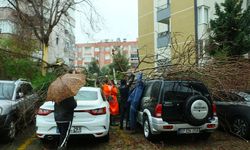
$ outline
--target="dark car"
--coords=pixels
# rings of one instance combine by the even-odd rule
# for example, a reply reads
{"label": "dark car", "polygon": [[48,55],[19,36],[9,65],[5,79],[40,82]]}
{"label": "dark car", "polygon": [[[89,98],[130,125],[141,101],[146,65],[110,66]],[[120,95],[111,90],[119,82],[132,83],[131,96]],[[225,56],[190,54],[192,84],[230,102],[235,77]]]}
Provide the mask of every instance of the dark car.
{"label": "dark car", "polygon": [[156,135],[164,132],[171,133],[169,132],[180,134],[195,134],[202,139],[207,139],[210,135],[218,126],[218,119],[216,115],[215,105],[213,105],[210,94],[208,90],[205,85],[201,82],[195,81],[179,81],[157,80],[152,80],[145,82],[144,92],[142,96],[138,115],[138,119],[139,123],[143,126],[145,139],[153,140]]}
{"label": "dark car", "polygon": [[217,114],[219,119],[220,125],[223,128],[234,134],[243,138],[250,139],[250,94],[243,92],[220,92],[217,96],[213,96],[217,109]]}
{"label": "dark car", "polygon": [[32,88],[31,83],[23,80],[12,81],[8,80],[0,80],[0,132],[1,136],[4,140],[11,141],[15,138],[18,129],[20,129],[25,126],[25,123],[29,123],[33,119],[35,115],[34,110],[35,112],[35,103],[38,99],[38,95],[34,93],[34,92]]}

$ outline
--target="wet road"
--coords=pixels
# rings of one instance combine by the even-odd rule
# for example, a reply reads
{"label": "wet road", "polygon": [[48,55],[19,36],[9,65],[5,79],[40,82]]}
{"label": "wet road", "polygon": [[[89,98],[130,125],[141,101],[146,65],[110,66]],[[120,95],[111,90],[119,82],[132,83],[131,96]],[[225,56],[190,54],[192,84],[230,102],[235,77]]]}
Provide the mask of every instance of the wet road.
{"label": "wet road", "polygon": [[[74,137],[70,138],[68,146],[68,150],[80,150],[84,149],[103,150],[108,150],[112,149],[116,150],[129,149],[145,149],[156,150],[160,149],[173,150],[226,150],[250,150],[250,143],[219,130],[214,133],[207,141],[197,139],[192,136],[162,136],[160,140],[153,143],[146,140],[143,136],[141,127],[138,129],[137,133],[131,134],[127,131],[121,130],[117,127],[112,127],[110,133],[110,141],[106,143],[105,142],[101,142],[95,139],[87,137]],[[32,126],[27,128],[19,133],[14,142],[6,144],[4,143],[0,143],[0,149],[7,150],[12,150],[16,149],[21,150],[35,150],[56,149],[56,141],[53,141],[43,144],[36,137],[34,133],[34,127]]]}

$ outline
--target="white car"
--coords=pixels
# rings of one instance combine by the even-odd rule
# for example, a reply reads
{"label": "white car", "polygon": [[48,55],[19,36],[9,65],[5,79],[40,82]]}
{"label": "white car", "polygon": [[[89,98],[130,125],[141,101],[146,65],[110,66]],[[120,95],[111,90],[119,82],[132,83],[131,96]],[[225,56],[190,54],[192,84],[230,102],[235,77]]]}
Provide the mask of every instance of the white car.
{"label": "white car", "polygon": [[[109,105],[108,101],[104,97],[102,93],[100,88],[88,87],[82,87],[79,91],[77,95],[74,97],[77,102],[77,106],[74,111],[74,116],[70,135],[92,135],[97,138],[101,139],[103,141],[108,141],[109,139],[110,116]],[[54,119],[54,102],[48,101],[42,105],[37,113],[36,118],[36,126],[37,130],[36,131],[37,137],[43,140],[52,140],[55,136],[59,134],[56,123]]]}

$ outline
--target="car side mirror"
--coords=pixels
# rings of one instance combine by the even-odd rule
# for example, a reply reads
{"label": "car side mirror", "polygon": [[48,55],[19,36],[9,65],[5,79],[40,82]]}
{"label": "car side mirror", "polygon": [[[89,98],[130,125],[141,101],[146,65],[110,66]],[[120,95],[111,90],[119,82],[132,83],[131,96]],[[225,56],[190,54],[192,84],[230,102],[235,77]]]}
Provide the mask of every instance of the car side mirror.
{"label": "car side mirror", "polygon": [[18,98],[23,98],[24,97],[24,93],[22,92],[18,92],[18,93],[16,98],[20,99]]}

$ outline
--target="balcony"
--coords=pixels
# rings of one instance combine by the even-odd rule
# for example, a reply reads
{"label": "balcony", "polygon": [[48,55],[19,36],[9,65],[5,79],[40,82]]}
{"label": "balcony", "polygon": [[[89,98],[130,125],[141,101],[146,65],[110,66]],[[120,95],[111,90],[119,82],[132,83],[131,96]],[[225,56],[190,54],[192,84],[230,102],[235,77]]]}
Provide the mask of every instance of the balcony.
{"label": "balcony", "polygon": [[168,4],[164,4],[166,5],[159,6],[157,9],[157,21],[163,23],[168,24],[171,13],[170,10],[170,5]]}
{"label": "balcony", "polygon": [[171,38],[170,33],[171,32],[165,31],[164,32],[158,33],[157,42],[157,48],[167,47],[170,42]]}

